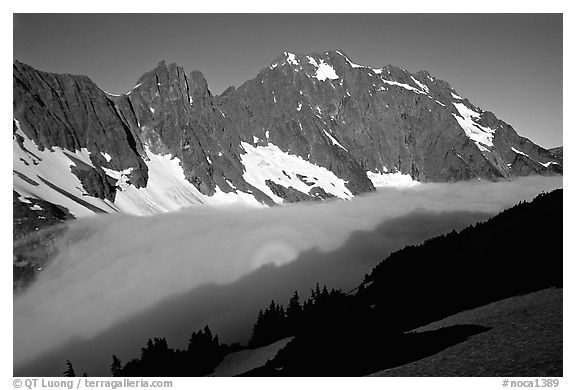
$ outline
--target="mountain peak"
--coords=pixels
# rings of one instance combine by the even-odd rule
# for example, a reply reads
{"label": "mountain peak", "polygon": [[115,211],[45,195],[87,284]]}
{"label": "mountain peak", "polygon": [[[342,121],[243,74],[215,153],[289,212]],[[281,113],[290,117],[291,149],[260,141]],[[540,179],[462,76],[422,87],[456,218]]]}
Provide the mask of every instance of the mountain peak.
{"label": "mountain peak", "polygon": [[[186,75],[182,68],[163,60],[152,70],[141,76],[136,86],[122,97],[111,99],[86,79],[41,72],[14,61],[14,118],[38,148],[59,147],[73,152],[86,149],[86,164],[93,164],[94,169],[70,172],[74,180],[80,180],[93,205],[107,211],[110,205],[102,199],[113,200],[117,194],[120,204],[139,204],[138,212],[149,212],[148,201],[152,196],[162,210],[221,199],[244,198],[268,204],[335,196],[343,198],[373,190],[375,185],[398,185],[396,179],[407,177],[412,181],[452,181],[476,178],[494,179],[533,174],[554,175],[562,172],[562,159],[519,136],[513,128],[489,113],[483,112],[424,71],[412,74],[401,68],[389,66],[376,69],[354,63],[341,49],[300,55],[286,50],[271,65],[236,89],[230,87],[222,96],[212,96],[202,73],[196,70]],[[184,197],[168,201],[152,191],[168,177],[176,181]],[[63,204],[75,215],[91,212],[80,202],[86,199],[77,185],[66,190],[75,196]],[[34,180],[37,175],[34,161],[18,162],[14,170]],[[21,188],[20,195],[37,191],[30,182],[15,176],[15,189]],[[14,151],[29,157],[14,137]],[[44,188],[53,200],[60,196],[49,186]],[[94,107],[94,111],[75,110],[70,107]],[[169,171],[158,176],[159,165]]]}

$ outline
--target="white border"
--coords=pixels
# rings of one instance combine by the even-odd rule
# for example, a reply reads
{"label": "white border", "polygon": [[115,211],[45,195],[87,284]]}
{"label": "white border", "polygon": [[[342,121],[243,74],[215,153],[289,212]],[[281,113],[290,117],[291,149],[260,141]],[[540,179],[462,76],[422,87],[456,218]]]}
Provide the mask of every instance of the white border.
{"label": "white border", "polygon": [[[292,0],[288,2],[257,1],[248,3],[229,0],[213,2],[176,1],[158,2],[103,0],[94,2],[25,0],[21,2],[4,2],[2,6],[1,23],[3,56],[13,54],[12,27],[12,13],[93,12],[148,12],[231,13],[294,12],[321,13],[335,9],[343,13],[383,12],[422,13],[487,12],[496,13],[564,13],[564,126],[570,126],[563,134],[565,149],[564,178],[565,198],[564,223],[564,274],[565,280],[564,297],[564,376],[561,380],[561,388],[574,388],[572,369],[568,367],[575,367],[574,356],[574,291],[571,284],[575,259],[573,247],[574,233],[573,223],[574,219],[573,162],[574,129],[572,125],[574,109],[574,56],[574,29],[575,21],[572,3],[561,1],[531,2],[476,1],[472,2],[454,1],[368,2],[315,2],[300,0]],[[309,388],[351,388],[355,387],[405,389],[418,388],[465,389],[501,389],[502,378],[308,378],[264,379],[250,378],[236,379],[196,378],[182,379],[174,378],[177,389],[187,389],[196,387],[253,389],[273,386],[278,389]],[[2,309],[6,317],[0,322],[4,336],[12,335],[12,273],[9,263],[12,219],[11,193],[8,189],[11,181],[9,142],[8,128],[12,126],[11,86],[9,67],[12,62],[4,58],[2,76],[4,91],[0,96],[2,100],[2,122],[5,126],[2,145],[4,153],[0,154],[2,170],[1,182],[6,183],[2,196],[2,257],[3,261],[0,284],[3,292],[1,297]],[[12,343],[4,342],[1,367],[3,388],[12,388]]]}

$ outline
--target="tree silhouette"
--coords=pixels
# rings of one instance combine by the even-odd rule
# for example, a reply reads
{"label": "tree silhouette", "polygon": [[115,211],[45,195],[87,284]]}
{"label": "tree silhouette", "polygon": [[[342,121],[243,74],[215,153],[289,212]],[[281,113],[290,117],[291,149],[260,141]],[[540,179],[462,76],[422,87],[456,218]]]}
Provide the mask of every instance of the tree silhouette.
{"label": "tree silhouette", "polygon": [[300,303],[300,299],[297,291],[295,291],[293,296],[290,298],[288,306],[286,310],[287,324],[287,333],[293,335],[297,333],[299,328],[301,316],[303,309]]}
{"label": "tree silhouette", "polygon": [[66,377],[76,377],[76,375],[71,362],[69,361],[71,360],[67,360],[66,363],[67,368],[66,369],[63,373],[63,376]]}
{"label": "tree silhouette", "polygon": [[219,344],[218,336],[213,336],[209,327],[206,325],[204,329],[197,332],[193,332],[189,340],[187,352],[189,364],[193,367],[196,372],[206,375],[210,373],[222,359],[224,353],[225,347]]}
{"label": "tree silhouette", "polygon": [[300,303],[300,299],[297,291],[295,291],[289,302],[287,309],[286,308],[286,313],[288,317],[296,317],[301,313],[302,309],[302,307]]}
{"label": "tree silhouette", "polygon": [[289,331],[286,313],[284,307],[272,300],[268,308],[264,312],[260,311],[256,323],[253,328],[253,332],[252,337],[249,343],[250,347],[255,347],[267,345],[287,336]]}
{"label": "tree silhouette", "polygon": [[111,372],[114,377],[116,377],[121,376],[122,368],[122,364],[119,358],[115,355],[112,356]]}

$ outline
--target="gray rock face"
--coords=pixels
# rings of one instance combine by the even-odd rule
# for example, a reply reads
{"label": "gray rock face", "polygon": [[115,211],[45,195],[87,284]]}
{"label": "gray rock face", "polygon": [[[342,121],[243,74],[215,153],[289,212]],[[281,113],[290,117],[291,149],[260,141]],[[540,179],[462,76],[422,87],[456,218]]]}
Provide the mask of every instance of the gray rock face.
{"label": "gray rock face", "polygon": [[[144,186],[147,180],[147,168],[136,146],[136,141],[129,125],[119,114],[114,100],[100,89],[86,76],[59,75],[37,71],[31,67],[16,61],[13,67],[14,118],[19,121],[24,132],[38,144],[41,149],[56,146],[72,151],[86,148],[92,152],[91,158],[97,166],[120,170],[135,166],[131,180],[135,186]],[[101,156],[99,151],[105,151],[112,156],[111,163]]]}
{"label": "gray rock face", "polygon": [[558,147],[554,148],[548,149],[548,151],[558,158],[562,160],[563,160],[563,147]]}
{"label": "gray rock face", "polygon": [[414,74],[390,65],[374,69],[353,64],[340,50],[320,54],[299,55],[284,53],[250,80],[236,88],[230,87],[221,96],[212,96],[204,76],[198,70],[186,75],[183,68],[161,61],[156,68],[143,75],[132,90],[119,96],[104,93],[86,76],[60,75],[42,72],[16,61],[14,65],[14,118],[19,121],[22,131],[42,148],[60,147],[72,151],[87,147],[94,167],[72,169],[90,196],[115,201],[116,181],[105,173],[105,169],[120,171],[129,169],[128,182],[139,189],[148,185],[147,149],[156,154],[169,154],[179,159],[186,179],[204,195],[211,196],[219,190],[226,193],[244,191],[267,205],[274,202],[267,190],[289,202],[312,199],[325,199],[333,195],[311,182],[308,193],[284,186],[268,178],[265,189],[246,182],[243,160],[247,145],[260,148],[271,143],[284,152],[326,169],[345,181],[347,189],[353,194],[375,190],[366,173],[402,172],[419,181],[447,182],[477,178],[495,179],[534,174],[549,175],[562,173],[562,156],[538,146],[517,134],[515,130],[492,113],[483,111],[455,93],[449,84],[422,71]]}

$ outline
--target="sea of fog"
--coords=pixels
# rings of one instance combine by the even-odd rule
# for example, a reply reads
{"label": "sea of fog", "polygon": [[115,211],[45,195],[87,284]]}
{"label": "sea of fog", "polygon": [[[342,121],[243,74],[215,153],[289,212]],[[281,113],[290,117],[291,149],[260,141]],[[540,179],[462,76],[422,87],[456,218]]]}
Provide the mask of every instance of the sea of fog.
{"label": "sea of fog", "polygon": [[419,243],[427,238],[480,221],[522,200],[530,200],[539,193],[562,187],[562,177],[528,177],[512,181],[492,182],[479,181],[449,184],[424,184],[406,188],[383,188],[374,193],[356,197],[349,201],[333,201],[325,203],[306,203],[270,208],[256,208],[233,205],[218,208],[203,206],[147,217],[123,215],[101,215],[72,221],[59,243],[59,253],[26,291],[14,298],[14,374],[19,375],[60,375],[66,359],[72,360],[78,372],[87,371],[89,375],[107,375],[112,352],[124,360],[138,356],[148,337],[166,337],[172,346],[184,347],[189,333],[207,324],[227,342],[246,341],[257,312],[275,298],[284,303],[296,288],[304,298],[317,281],[335,288],[349,289],[358,285],[363,275],[391,252],[409,244]]}

